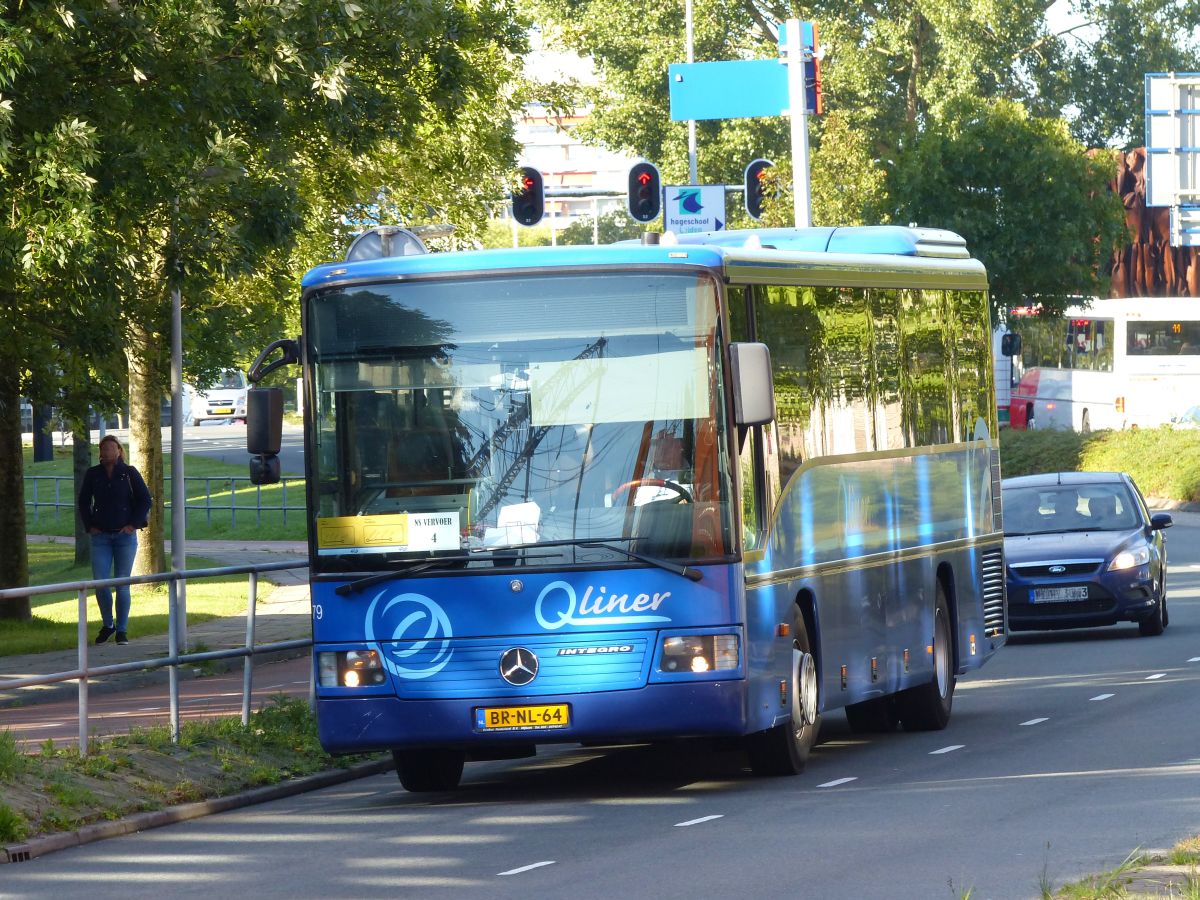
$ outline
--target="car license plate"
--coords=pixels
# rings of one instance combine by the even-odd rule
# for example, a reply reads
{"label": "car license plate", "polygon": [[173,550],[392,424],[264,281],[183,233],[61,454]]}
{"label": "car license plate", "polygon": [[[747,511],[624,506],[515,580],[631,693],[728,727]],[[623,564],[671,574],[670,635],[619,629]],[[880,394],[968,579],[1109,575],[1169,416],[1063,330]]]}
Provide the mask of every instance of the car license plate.
{"label": "car license plate", "polygon": [[1083,586],[1072,587],[1032,589],[1031,603],[1041,603],[1088,600],[1088,586]]}
{"label": "car license plate", "polygon": [[211,410],[211,414],[220,415],[224,414],[226,415],[230,415],[233,413],[233,409],[230,407],[216,407]]}
{"label": "car license plate", "polygon": [[506,707],[487,707],[475,709],[475,726],[477,730],[487,731],[541,730],[565,728],[570,725],[570,712],[568,704],[552,704],[546,705]]}

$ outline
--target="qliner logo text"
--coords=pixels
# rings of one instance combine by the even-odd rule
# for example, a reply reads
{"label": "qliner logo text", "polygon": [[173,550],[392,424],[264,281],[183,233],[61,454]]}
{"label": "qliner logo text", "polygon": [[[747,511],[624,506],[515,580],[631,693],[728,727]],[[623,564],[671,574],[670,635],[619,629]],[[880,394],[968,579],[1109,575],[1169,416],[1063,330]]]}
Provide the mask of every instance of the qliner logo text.
{"label": "qliner logo text", "polygon": [[562,648],[557,651],[557,656],[571,656],[620,653],[631,653],[634,649],[632,645],[615,645],[613,646],[575,647],[567,648]]}

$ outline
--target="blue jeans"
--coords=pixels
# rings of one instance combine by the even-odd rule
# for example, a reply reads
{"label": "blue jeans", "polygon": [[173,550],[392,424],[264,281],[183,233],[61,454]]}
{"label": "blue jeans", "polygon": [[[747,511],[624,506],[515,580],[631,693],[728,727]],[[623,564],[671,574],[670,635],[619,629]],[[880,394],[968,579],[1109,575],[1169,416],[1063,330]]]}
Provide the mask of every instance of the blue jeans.
{"label": "blue jeans", "polygon": [[[91,535],[91,558],[93,579],[128,577],[131,573],[138,544],[136,531],[129,534],[103,532]],[[131,601],[129,585],[116,586],[116,618],[114,627],[112,597],[110,588],[96,588],[96,597],[103,625],[119,632],[127,631]]]}

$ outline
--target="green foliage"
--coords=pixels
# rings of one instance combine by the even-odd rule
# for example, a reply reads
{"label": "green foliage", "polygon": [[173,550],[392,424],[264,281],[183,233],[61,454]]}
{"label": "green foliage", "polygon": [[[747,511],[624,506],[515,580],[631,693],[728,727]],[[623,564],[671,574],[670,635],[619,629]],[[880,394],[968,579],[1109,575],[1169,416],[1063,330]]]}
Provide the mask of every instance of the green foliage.
{"label": "green foliage", "polygon": [[29,824],[24,816],[4,803],[0,801],[0,842],[16,842],[23,841],[29,834]]}
{"label": "green foliage", "polygon": [[14,780],[24,773],[28,768],[26,758],[17,746],[15,738],[9,730],[0,730],[0,781],[10,781]]}
{"label": "green foliage", "polygon": [[1129,473],[1146,496],[1185,501],[1200,501],[1200,432],[1164,427],[1101,433],[1085,447],[1080,468],[1089,471],[1124,471]]}
{"label": "green foliage", "polygon": [[622,240],[638,239],[642,233],[644,226],[630,218],[625,210],[616,210],[599,217],[598,221],[590,217],[586,217],[574,222],[561,231],[558,236],[558,244],[563,245],[590,245],[594,243],[594,237],[599,237],[595,242],[600,245],[609,244]]}
{"label": "green foliage", "polygon": [[1115,165],[1110,155],[1089,156],[1069,135],[1063,121],[1032,118],[1024,108],[1007,100],[974,102],[943,108],[945,117],[923,132],[893,172],[890,183],[898,220],[948,228],[966,237],[971,252],[987,266],[994,310],[1002,310],[1029,302],[1032,296],[1047,310],[1061,311],[1081,294],[1097,295],[1107,290],[1099,275],[1114,246],[1125,235],[1120,199],[1106,188]]}
{"label": "green foliage", "polygon": [[1122,471],[1130,474],[1145,496],[1159,500],[1200,501],[1200,432],[1164,428],[1117,431],[1101,431],[1085,434],[1067,430],[1040,430],[1030,431],[1005,429],[1000,432],[1001,467],[1004,478],[1045,472],[1066,471]]}

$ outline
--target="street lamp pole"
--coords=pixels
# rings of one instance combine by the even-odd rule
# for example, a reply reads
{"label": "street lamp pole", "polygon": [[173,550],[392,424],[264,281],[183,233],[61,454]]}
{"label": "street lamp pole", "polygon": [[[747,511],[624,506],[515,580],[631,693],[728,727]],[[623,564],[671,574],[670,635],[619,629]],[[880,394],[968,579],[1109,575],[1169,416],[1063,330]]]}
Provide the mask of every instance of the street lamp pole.
{"label": "street lamp pole", "polygon": [[[696,123],[693,119],[688,121],[688,145],[689,185],[698,185],[697,139]],[[686,61],[690,64],[694,62],[694,45],[693,0],[685,0]]]}

